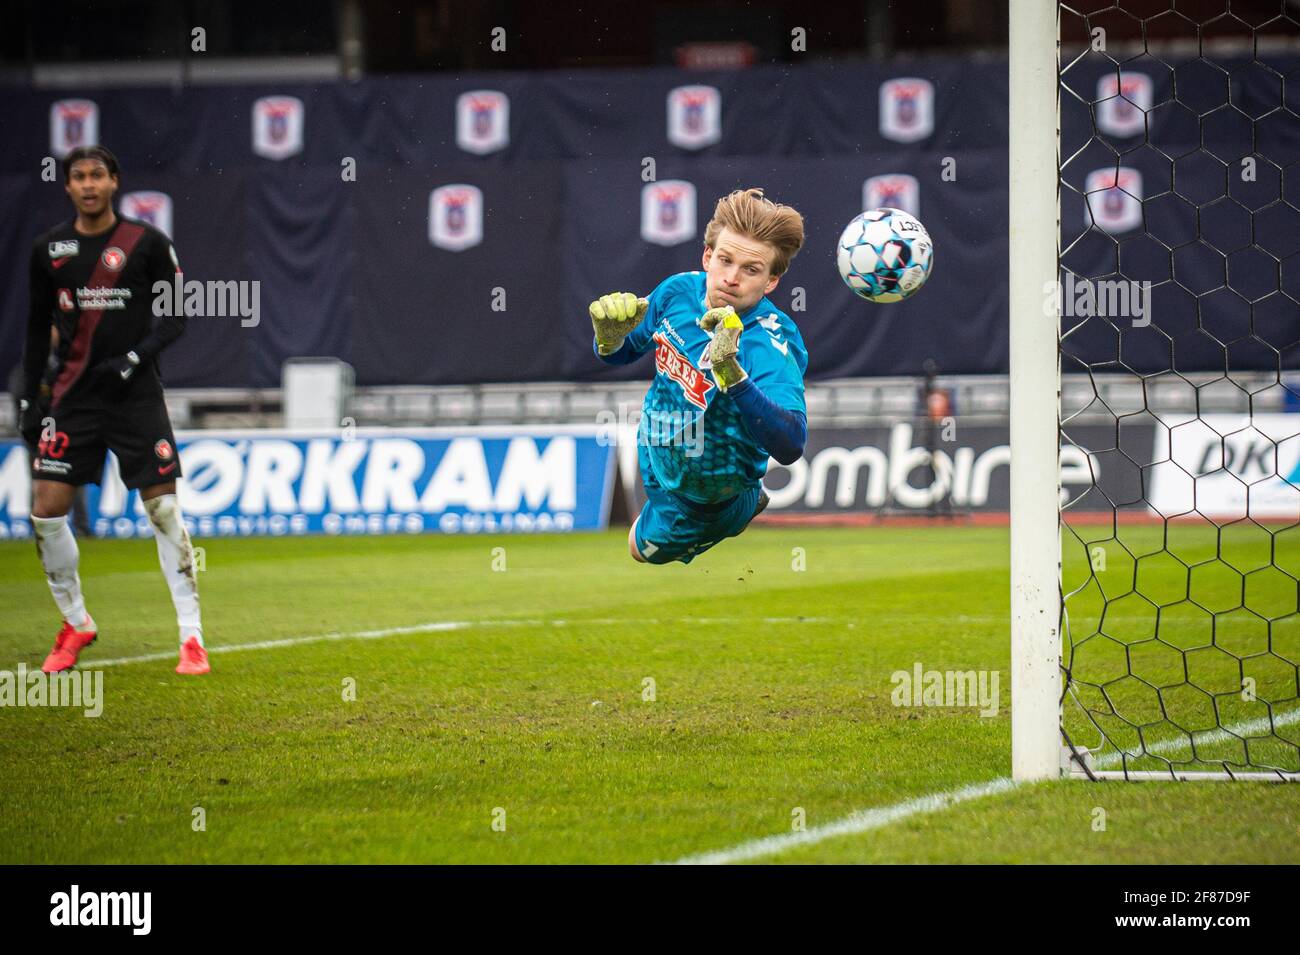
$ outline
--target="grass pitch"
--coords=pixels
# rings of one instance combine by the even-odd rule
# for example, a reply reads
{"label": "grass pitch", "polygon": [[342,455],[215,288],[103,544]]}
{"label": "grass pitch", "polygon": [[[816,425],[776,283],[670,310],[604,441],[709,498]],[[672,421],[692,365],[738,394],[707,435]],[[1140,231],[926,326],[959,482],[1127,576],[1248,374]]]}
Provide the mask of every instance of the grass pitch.
{"label": "grass pitch", "polygon": [[[104,667],[104,712],[96,719],[70,709],[0,708],[0,862],[174,862],[657,862],[732,847],[804,824],[809,832],[853,813],[1003,777],[1009,773],[1008,537],[1004,528],[753,528],[683,568],[633,565],[622,532],[558,536],[207,540],[200,586],[214,673],[201,679],[174,675],[175,629],[152,540],[83,542],[82,584],[102,634],[81,663],[168,654]],[[1059,783],[1021,787],[863,832],[783,848],[757,862],[1299,862],[1300,788],[1281,784]],[[30,543],[0,544],[0,669],[39,668],[58,621]],[[981,717],[976,708],[895,707],[890,676],[920,663],[927,670],[998,670],[1001,696],[997,716]],[[332,634],[340,638],[257,648],[253,644]],[[1274,625],[1281,636],[1296,634],[1294,617]]]}

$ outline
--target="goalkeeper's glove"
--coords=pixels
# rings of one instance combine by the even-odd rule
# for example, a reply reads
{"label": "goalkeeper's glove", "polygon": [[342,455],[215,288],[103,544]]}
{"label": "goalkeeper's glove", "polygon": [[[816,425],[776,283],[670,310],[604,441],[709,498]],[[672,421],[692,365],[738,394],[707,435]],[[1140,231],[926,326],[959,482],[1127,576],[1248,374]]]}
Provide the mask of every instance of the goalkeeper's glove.
{"label": "goalkeeper's glove", "polygon": [[141,363],[141,357],[134,351],[129,351],[124,355],[106,359],[98,364],[95,369],[95,373],[117,384],[124,384],[129,382],[134,373]]}
{"label": "goalkeeper's glove", "polygon": [[712,334],[709,356],[714,377],[723,392],[749,377],[737,361],[739,339],[744,325],[732,306],[709,309],[699,321],[700,327]]}
{"label": "goalkeeper's glove", "polygon": [[648,299],[638,297],[631,293],[616,293],[603,296],[589,305],[589,313],[592,320],[598,351],[600,355],[609,355],[619,350],[624,340],[645,316],[649,306]]}

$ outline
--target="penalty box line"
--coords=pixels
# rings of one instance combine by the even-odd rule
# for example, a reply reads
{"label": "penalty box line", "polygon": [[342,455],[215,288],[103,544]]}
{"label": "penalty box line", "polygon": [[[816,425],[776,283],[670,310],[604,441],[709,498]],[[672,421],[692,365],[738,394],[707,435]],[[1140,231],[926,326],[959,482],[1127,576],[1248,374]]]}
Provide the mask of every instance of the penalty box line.
{"label": "penalty box line", "polygon": [[[678,865],[724,865],[750,861],[836,838],[868,832],[916,816],[936,813],[968,801],[1011,791],[1027,784],[1007,776],[953,790],[931,794],[897,804],[857,811],[830,823],[800,832],[780,833],[742,843],[730,848],[685,856],[670,864]],[[1215,730],[1196,740],[1198,745],[1211,745],[1239,736],[1256,735],[1271,729],[1268,719],[1257,718]],[[1186,739],[1176,737],[1147,746],[1147,754],[1158,755],[1190,748]],[[1300,722],[1300,708],[1273,716],[1272,728]],[[1122,765],[1119,753],[1106,753],[1097,762],[1097,769]]]}
{"label": "penalty box line", "polygon": [[[337,632],[246,643],[206,647],[209,654],[221,654],[257,650],[274,649],[315,643],[350,640],[379,639],[398,635],[428,633],[464,629],[475,625],[468,621],[441,621],[409,626],[350,632]],[[176,655],[175,651],[100,660],[83,660],[80,665],[84,669],[91,669],[173,659]]]}
{"label": "penalty box line", "polygon": [[[643,625],[665,623],[679,623],[685,620],[703,624],[733,622],[728,618],[711,618],[693,617],[674,620],[611,618],[502,619],[438,621],[406,626],[348,632],[334,632],[244,643],[206,646],[209,655],[282,648],[324,642],[378,639],[394,636],[452,631],[474,628],[542,627]],[[82,670],[174,659],[177,652],[173,650],[104,660],[88,659],[81,661]],[[768,624],[814,624],[828,622],[829,617],[763,617],[760,622]]]}

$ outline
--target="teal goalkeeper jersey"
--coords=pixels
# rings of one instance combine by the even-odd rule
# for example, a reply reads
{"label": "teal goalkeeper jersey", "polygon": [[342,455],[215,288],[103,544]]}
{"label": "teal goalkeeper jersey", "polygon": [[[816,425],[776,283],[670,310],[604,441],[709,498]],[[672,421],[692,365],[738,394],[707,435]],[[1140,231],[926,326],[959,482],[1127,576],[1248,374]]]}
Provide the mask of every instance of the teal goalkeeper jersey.
{"label": "teal goalkeeper jersey", "polygon": [[[712,503],[728,499],[761,482],[770,454],[752,438],[732,400],[716,385],[707,359],[710,337],[697,322],[707,310],[705,273],[695,271],[676,274],[663,281],[648,297],[649,308],[644,319],[624,342],[637,356],[654,349],[656,373],[643,405],[638,434],[642,469],[648,465],[660,487],[698,503]],[[807,353],[799,331],[793,320],[765,297],[741,315],[744,327],[740,338],[738,360],[755,385],[777,406],[806,415],[803,378],[807,365]]]}

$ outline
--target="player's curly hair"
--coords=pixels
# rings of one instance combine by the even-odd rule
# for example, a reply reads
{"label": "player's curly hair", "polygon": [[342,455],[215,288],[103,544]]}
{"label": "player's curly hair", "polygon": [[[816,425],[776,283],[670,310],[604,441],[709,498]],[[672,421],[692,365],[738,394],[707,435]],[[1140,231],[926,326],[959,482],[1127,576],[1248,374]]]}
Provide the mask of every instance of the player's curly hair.
{"label": "player's curly hair", "polygon": [[772,246],[776,250],[770,272],[777,277],[783,274],[804,243],[804,221],[802,215],[792,207],[776,203],[765,197],[762,188],[750,188],[733,191],[718,201],[713,216],[706,226],[704,240],[708,248],[716,248],[717,237],[724,227],[755,240]]}
{"label": "player's curly hair", "polygon": [[64,158],[62,163],[64,180],[69,181],[72,168],[75,163],[82,160],[96,160],[104,164],[110,175],[120,178],[120,167],[117,159],[111,151],[105,147],[100,145],[75,147]]}

